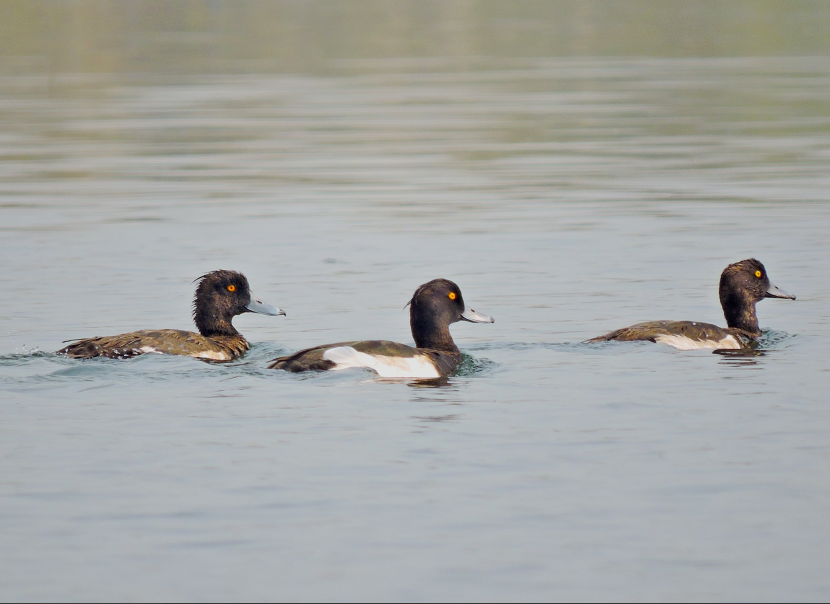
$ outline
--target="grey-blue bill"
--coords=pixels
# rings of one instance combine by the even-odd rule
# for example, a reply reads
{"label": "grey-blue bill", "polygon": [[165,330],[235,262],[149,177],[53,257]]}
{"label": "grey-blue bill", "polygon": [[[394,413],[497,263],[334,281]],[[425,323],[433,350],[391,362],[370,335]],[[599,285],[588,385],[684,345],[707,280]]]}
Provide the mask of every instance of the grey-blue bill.
{"label": "grey-blue bill", "polygon": [[468,308],[466,306],[461,316],[463,320],[470,322],[477,323],[494,323],[494,319],[487,315],[480,313]]}
{"label": "grey-blue bill", "polygon": [[764,297],[771,298],[775,298],[796,300],[796,296],[790,294],[780,289],[771,283],[770,284],[767,291]]}
{"label": "grey-blue bill", "polygon": [[246,307],[248,311],[260,314],[271,316],[286,315],[284,311],[279,308],[266,303],[260,300],[251,293],[251,300]]}

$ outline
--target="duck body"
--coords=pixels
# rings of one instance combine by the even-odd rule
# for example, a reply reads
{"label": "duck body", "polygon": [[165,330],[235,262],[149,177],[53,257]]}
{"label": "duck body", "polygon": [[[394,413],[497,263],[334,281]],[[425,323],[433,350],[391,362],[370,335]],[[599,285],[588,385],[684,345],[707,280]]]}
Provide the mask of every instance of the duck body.
{"label": "duck body", "polygon": [[168,354],[217,361],[229,361],[244,355],[250,347],[247,341],[232,325],[232,317],[248,312],[270,315],[285,315],[283,311],[260,301],[252,294],[246,278],[240,273],[233,271],[214,271],[199,278],[194,301],[193,318],[200,333],[172,329],[142,330],[116,335],[76,340],[56,353],[73,358],[87,359],[97,357],[123,359],[145,354]]}
{"label": "duck body", "polygon": [[386,340],[344,342],[307,349],[276,360],[270,367],[274,369],[282,369],[292,372],[300,372],[312,370],[339,370],[351,368],[363,368],[372,369],[382,377],[393,378],[407,377],[420,378],[437,378],[450,374],[461,360],[461,351],[446,351],[417,348]]}
{"label": "duck body", "polygon": [[205,337],[200,334],[182,330],[162,329],[160,330],[143,330],[112,336],[97,337],[76,341],[58,352],[72,358],[86,358],[103,357],[117,359],[123,359],[150,353],[176,355],[216,361],[229,361],[244,355],[251,347],[242,335]]}
{"label": "duck body", "polygon": [[682,350],[709,349],[742,349],[754,341],[752,335],[739,329],[722,328],[712,324],[687,321],[671,321],[664,320],[641,323],[617,330],[589,341],[647,341],[666,344]]}
{"label": "duck body", "polygon": [[614,341],[648,341],[666,344],[682,350],[707,349],[741,349],[751,347],[761,335],[756,312],[756,303],[766,298],[783,298],[795,300],[795,297],[779,289],[770,282],[764,265],[756,259],[748,259],[730,265],[722,272],[719,288],[719,296],[728,327],[724,328],[712,324],[687,321],[656,321],[646,322],[619,329],[592,339],[587,342]]}
{"label": "duck body", "polygon": [[339,370],[351,368],[371,369],[384,378],[416,378],[427,379],[444,377],[452,373],[461,361],[462,355],[452,339],[449,330],[450,324],[462,320],[477,323],[493,323],[493,318],[466,308],[460,290],[456,284],[446,279],[436,279],[419,287],[410,301],[410,324],[416,347],[385,340],[351,341],[313,347],[274,360],[270,368],[294,372]]}

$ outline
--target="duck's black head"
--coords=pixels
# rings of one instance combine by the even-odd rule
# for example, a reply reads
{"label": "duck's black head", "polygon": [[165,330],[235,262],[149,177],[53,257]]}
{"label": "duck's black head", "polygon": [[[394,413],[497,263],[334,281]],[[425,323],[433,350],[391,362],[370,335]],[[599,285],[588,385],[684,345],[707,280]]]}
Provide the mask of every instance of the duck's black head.
{"label": "duck's black head", "polygon": [[724,270],[721,276],[719,290],[720,299],[728,326],[742,329],[753,334],[759,335],[760,331],[755,308],[756,303],[765,298],[782,298],[795,300],[795,297],[777,288],[770,282],[765,268],[761,262],[755,259],[748,259],[730,265]]}
{"label": "duck's black head", "polygon": [[193,319],[200,333],[205,336],[234,335],[238,333],[231,323],[233,317],[248,312],[253,312],[269,315],[285,315],[280,309],[261,302],[252,294],[246,277],[239,272],[223,270],[208,273],[199,278],[193,305]]}
{"label": "duck's black head", "polygon": [[463,320],[476,323],[491,323],[495,321],[490,317],[476,312],[466,307],[459,287],[451,281],[444,279],[436,279],[420,286],[415,292],[410,302],[410,323],[413,337],[418,348],[428,348],[441,350],[458,351],[449,333],[449,326],[453,323]]}

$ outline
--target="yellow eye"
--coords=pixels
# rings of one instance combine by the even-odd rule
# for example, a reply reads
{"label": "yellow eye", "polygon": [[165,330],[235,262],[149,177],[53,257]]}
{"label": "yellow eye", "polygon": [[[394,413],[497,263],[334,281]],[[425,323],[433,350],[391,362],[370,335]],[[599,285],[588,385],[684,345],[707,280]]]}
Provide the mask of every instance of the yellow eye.
{"label": "yellow eye", "polygon": [[756,270],[755,275],[757,278],[761,278],[762,274],[762,271],[758,270]]}
{"label": "yellow eye", "polygon": [[227,285],[227,290],[232,293],[236,291],[236,289],[237,289],[235,285],[229,285],[228,287]]}
{"label": "yellow eye", "polygon": [[451,291],[448,295],[451,300],[455,300],[457,296],[456,293],[452,292]]}

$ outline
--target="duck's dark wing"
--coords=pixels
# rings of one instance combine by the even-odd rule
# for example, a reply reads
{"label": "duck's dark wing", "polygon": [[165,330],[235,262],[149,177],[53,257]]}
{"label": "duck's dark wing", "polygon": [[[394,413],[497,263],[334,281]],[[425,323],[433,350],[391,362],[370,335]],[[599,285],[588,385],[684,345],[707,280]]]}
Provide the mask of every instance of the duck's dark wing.
{"label": "duck's dark wing", "polygon": [[85,339],[73,342],[56,353],[75,358],[86,358],[103,357],[119,359],[128,358],[149,353],[168,354],[220,361],[232,360],[247,351],[248,345],[242,336],[225,336],[213,339],[189,331],[168,330],[145,330],[110,336]]}
{"label": "duck's dark wing", "polygon": [[664,343],[682,349],[736,349],[744,346],[752,339],[742,330],[726,329],[711,324],[687,321],[654,321],[642,323],[616,330],[604,335],[588,340],[588,342],[613,341],[647,341]]}
{"label": "duck's dark wing", "polygon": [[460,354],[421,349],[390,341],[377,340],[335,343],[303,350],[291,355],[276,359],[269,367],[294,372],[314,370],[327,370],[360,367],[372,369],[383,377],[405,377],[428,378],[440,377],[452,371],[460,360]]}

